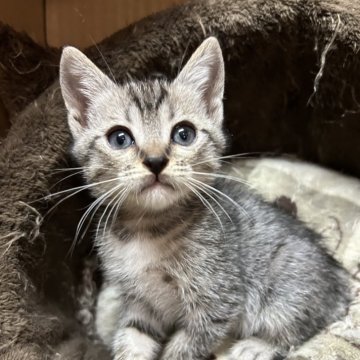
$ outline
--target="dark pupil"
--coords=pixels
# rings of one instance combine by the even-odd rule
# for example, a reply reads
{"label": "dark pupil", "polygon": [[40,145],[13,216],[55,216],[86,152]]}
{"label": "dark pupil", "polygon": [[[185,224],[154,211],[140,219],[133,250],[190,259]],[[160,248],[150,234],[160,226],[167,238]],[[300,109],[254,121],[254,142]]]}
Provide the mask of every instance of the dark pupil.
{"label": "dark pupil", "polygon": [[119,145],[123,145],[125,142],[126,138],[124,133],[119,133],[117,136],[116,140]]}
{"label": "dark pupil", "polygon": [[188,137],[188,130],[183,128],[182,128],[180,129],[179,130],[179,134],[180,138],[184,141],[186,141]]}

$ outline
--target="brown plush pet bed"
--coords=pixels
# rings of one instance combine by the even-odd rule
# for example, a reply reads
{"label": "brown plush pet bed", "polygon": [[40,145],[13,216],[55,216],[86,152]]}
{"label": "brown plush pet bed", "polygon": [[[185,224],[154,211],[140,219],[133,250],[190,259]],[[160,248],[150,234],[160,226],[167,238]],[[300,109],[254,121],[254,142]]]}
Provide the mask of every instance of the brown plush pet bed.
{"label": "brown plush pet bed", "polygon": [[[183,62],[206,36],[215,35],[220,40],[226,61],[227,81],[225,105],[226,119],[232,142],[229,152],[293,153],[303,158],[360,177],[360,54],[360,3],[354,0],[209,0],[192,2],[147,18],[125,29],[86,51],[87,55],[106,72],[110,70],[121,83],[127,76],[140,77],[162,74],[173,78]],[[0,146],[0,359],[109,359],[108,354],[95,339],[92,326],[94,303],[101,276],[96,269],[96,256],[93,250],[91,233],[69,254],[77,223],[90,199],[87,194],[79,194],[48,212],[56,200],[45,198],[48,194],[81,184],[81,178],[74,176],[57,183],[69,173],[55,170],[72,166],[68,153],[70,139],[63,102],[56,79],[60,49],[42,49],[23,35],[16,34],[5,26],[0,26],[0,97],[12,117],[12,127]],[[360,359],[360,343],[355,338],[347,343],[348,351],[334,343],[331,357],[299,355],[296,359]],[[359,271],[353,271],[354,277],[359,276]]]}

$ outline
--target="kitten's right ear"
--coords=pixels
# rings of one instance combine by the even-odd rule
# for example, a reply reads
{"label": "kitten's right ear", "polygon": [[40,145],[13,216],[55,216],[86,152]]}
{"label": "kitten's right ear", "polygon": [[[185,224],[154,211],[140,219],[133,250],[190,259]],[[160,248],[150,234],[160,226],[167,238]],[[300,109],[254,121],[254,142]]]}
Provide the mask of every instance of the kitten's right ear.
{"label": "kitten's right ear", "polygon": [[60,85],[63,98],[69,114],[68,118],[70,128],[73,134],[78,134],[81,129],[87,126],[88,110],[91,103],[98,94],[107,89],[113,85],[112,81],[93,63],[80,51],[73,47],[68,46],[63,49],[60,65]]}

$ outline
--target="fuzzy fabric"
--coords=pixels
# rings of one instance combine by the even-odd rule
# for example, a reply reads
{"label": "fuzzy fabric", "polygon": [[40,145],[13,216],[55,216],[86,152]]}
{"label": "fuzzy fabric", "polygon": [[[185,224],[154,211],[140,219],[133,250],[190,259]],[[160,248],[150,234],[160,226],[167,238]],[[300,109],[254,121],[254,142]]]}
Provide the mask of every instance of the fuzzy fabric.
{"label": "fuzzy fabric", "polygon": [[[190,2],[147,18],[121,31],[86,51],[87,55],[107,73],[110,69],[117,81],[122,82],[130,75],[137,78],[160,73],[173,78],[184,61],[206,36],[213,35],[218,37],[224,50],[227,75],[225,109],[226,123],[232,143],[228,151],[294,153],[306,159],[360,176],[359,105],[360,78],[358,46],[360,39],[360,4],[352,0],[208,0]],[[49,211],[54,203],[45,197],[50,193],[81,184],[82,179],[75,176],[56,183],[68,174],[55,170],[72,166],[68,154],[70,139],[64,107],[57,81],[44,91],[56,77],[60,49],[42,49],[25,36],[14,33],[8,27],[0,26],[0,96],[12,118],[12,127],[0,146],[0,359],[108,359],[108,354],[93,338],[91,328],[97,285],[102,279],[96,270],[91,235],[87,237],[69,254],[77,223],[89,199],[88,194],[79,194],[61,203],[54,210]],[[311,347],[332,349],[334,359],[351,359],[355,357],[343,356],[343,339],[334,334],[326,334],[328,340],[313,339]],[[325,359],[320,350],[319,355],[300,354],[297,359]],[[346,342],[356,353],[360,359],[360,350]]]}

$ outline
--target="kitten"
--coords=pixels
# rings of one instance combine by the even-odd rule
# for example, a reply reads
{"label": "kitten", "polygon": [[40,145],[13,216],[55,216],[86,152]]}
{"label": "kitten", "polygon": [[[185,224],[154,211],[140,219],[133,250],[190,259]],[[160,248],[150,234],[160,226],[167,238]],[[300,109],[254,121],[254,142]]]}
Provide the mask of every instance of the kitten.
{"label": "kitten", "polygon": [[83,168],[92,193],[97,200],[94,204],[105,206],[96,239],[106,281],[99,296],[96,321],[98,334],[112,350],[114,359],[121,360],[208,360],[228,336],[239,339],[228,352],[228,359],[262,360],[282,358],[290,347],[298,345],[344,314],[349,301],[347,273],[319,245],[320,238],[299,221],[263,201],[244,185],[221,173],[221,157],[227,144],[223,129],[224,64],[220,47],[215,38],[208,38],[196,51],[174,81],[154,80],[117,85],[104,74],[82,53],[71,47],[64,48],[60,69],[60,83],[68,114],[69,125],[74,138],[73,153]]}

